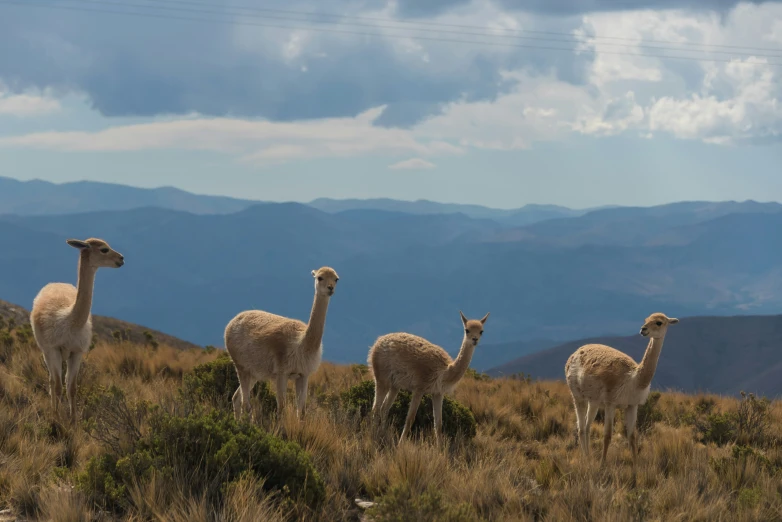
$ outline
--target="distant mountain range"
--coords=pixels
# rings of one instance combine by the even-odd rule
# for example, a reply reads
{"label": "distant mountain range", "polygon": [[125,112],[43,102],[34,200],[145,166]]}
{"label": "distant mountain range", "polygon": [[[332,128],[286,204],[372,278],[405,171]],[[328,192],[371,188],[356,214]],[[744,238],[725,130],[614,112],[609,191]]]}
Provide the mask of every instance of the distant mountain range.
{"label": "distant mountain range", "polygon": [[151,189],[139,188],[115,184],[85,181],[57,184],[41,180],[21,181],[6,177],[0,177],[0,214],[35,215],[49,215],[104,211],[118,211],[151,206],[200,214],[222,214],[240,211],[259,202],[218,196],[197,195],[171,187],[166,187]]}
{"label": "distant mountain range", "polygon": [[[782,206],[776,203],[738,202],[687,202],[651,207],[619,207],[585,211],[554,208],[555,215],[520,227],[507,220],[512,211],[456,206],[425,202],[315,200],[312,204],[256,202],[180,194],[188,209],[171,209],[165,199],[129,209],[124,190],[137,191],[139,204],[154,191],[98,184],[113,195],[97,197],[77,194],[66,199],[71,210],[84,209],[79,213],[65,210],[54,196],[33,215],[8,206],[6,192],[0,191],[0,281],[0,297],[28,307],[40,287],[53,280],[75,282],[77,255],[64,241],[69,237],[102,237],[128,258],[122,270],[101,270],[96,285],[94,313],[148,326],[197,344],[221,345],[224,326],[237,312],[254,307],[307,320],[313,295],[311,269],[332,265],[342,277],[327,318],[324,358],[338,362],[364,361],[369,346],[382,333],[406,331],[425,336],[455,355],[463,334],[457,311],[477,317],[491,311],[482,345],[476,353],[474,368],[487,369],[526,354],[574,339],[636,331],[638,321],[656,310],[680,317],[782,313]],[[93,187],[88,184],[44,185],[57,188]],[[13,198],[18,208],[33,192]]]}
{"label": "distant mountain range", "polygon": [[[198,195],[171,187],[148,189],[108,183],[85,181],[56,184],[40,180],[22,181],[0,176],[0,214],[35,215],[51,215],[103,211],[114,211],[148,207],[155,207],[198,214],[226,214],[240,211],[263,201],[249,200],[218,196]],[[319,198],[306,205],[328,213],[336,213],[353,210],[376,210],[419,215],[458,213],[477,219],[491,219],[507,226],[521,226],[552,218],[581,216],[591,209],[575,210],[555,205],[528,205],[515,209],[497,209],[476,205],[441,203],[424,200],[404,201],[389,199],[353,199],[339,200]]]}
{"label": "distant mountain range", "polygon": [[[773,397],[782,396],[782,315],[768,316],[702,317],[682,318],[681,322],[668,330],[653,383],[655,389],[672,389],[687,392],[706,392],[734,395],[742,391]],[[597,337],[568,342],[512,361],[491,369],[487,373],[494,376],[507,375],[522,372],[541,379],[564,379],[564,367],[568,357],[581,345],[592,343],[607,344],[629,355],[639,363],[649,340],[636,334],[624,337]],[[640,329],[644,317],[639,317],[636,329]]]}
{"label": "distant mountain range", "polygon": [[515,209],[496,209],[477,205],[442,203],[425,200],[405,201],[381,198],[377,199],[349,199],[339,200],[324,198],[319,198],[307,204],[324,212],[335,213],[351,210],[376,210],[421,215],[460,213],[475,219],[490,219],[500,224],[512,227],[522,226],[551,219],[581,216],[594,209],[576,210],[556,205],[541,205],[531,204]]}

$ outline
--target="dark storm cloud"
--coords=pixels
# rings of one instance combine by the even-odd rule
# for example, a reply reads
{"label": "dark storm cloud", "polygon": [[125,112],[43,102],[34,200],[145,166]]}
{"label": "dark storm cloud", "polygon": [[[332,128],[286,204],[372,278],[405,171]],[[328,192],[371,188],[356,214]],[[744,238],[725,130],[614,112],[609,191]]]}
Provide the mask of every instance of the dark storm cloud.
{"label": "dark storm cloud", "polygon": [[[355,115],[379,104],[389,106],[377,124],[405,127],[439,111],[443,105],[456,100],[491,100],[510,87],[500,79],[500,70],[521,67],[555,73],[566,81],[581,83],[588,57],[518,48],[499,54],[496,49],[451,43],[421,42],[427,50],[433,49],[439,61],[431,66],[421,66],[420,57],[395,51],[387,38],[316,34],[320,52],[314,57],[310,46],[305,57],[286,60],[281,50],[291,32],[246,25],[244,30],[267,36],[261,43],[237,42],[237,25],[5,5],[0,6],[0,81],[15,91],[33,87],[85,93],[96,110],[107,116],[143,116],[197,112],[207,115],[269,118],[278,121]],[[327,0],[319,4],[258,3],[258,7],[359,15],[367,8],[377,9],[386,3],[378,1],[355,2]],[[466,0],[441,0],[426,2],[403,0],[397,5],[400,15],[425,17],[465,4]],[[571,30],[576,22],[570,20],[555,27],[559,30]],[[215,0],[215,8],[232,4]],[[92,10],[95,4],[76,4]],[[361,32],[380,32],[368,27]],[[282,25],[297,25],[290,22],[276,22]],[[174,11],[173,16],[190,16]]]}

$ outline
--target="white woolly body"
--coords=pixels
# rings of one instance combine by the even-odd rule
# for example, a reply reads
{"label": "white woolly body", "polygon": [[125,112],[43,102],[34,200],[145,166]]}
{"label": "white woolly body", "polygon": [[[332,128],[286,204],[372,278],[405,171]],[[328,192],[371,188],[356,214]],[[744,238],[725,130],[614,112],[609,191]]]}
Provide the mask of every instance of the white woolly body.
{"label": "white woolly body", "polygon": [[641,335],[650,339],[641,363],[636,363],[631,357],[609,346],[601,344],[587,344],[580,347],[569,357],[565,365],[565,376],[572,395],[576,415],[579,443],[584,456],[589,456],[589,435],[591,426],[600,407],[604,408],[604,429],[602,458],[601,463],[605,463],[613,429],[613,423],[616,406],[624,409],[624,426],[630,445],[635,468],[638,452],[636,425],[639,406],[645,403],[650,394],[651,385],[660,355],[668,325],[679,323],[678,319],[669,317],[661,313],[654,313],[646,319],[640,331]]}
{"label": "white woolly body", "polygon": [[459,382],[458,378],[450,382],[444,378],[446,370],[454,362],[445,350],[418,336],[405,333],[382,335],[371,349],[368,359],[368,364],[377,378],[382,380],[384,385],[394,388],[419,391],[423,393],[448,394],[453,392]]}
{"label": "white woolly body", "polygon": [[[321,342],[318,350],[305,354],[299,348],[303,339],[306,326],[303,322],[263,311],[251,310],[240,313],[227,326],[225,332],[226,348],[235,363],[259,381],[274,378],[281,374],[293,378],[303,375],[310,375],[318,369],[322,358],[323,346]],[[292,332],[292,336],[279,336],[273,334],[281,331]],[[273,329],[272,338],[263,335]]]}
{"label": "white woolly body", "polygon": [[77,290],[73,285],[65,283],[49,283],[38,293],[33,302],[33,308],[37,312],[31,316],[31,325],[35,339],[42,350],[60,349],[63,359],[67,359],[71,353],[87,353],[92,342],[92,318],[91,313],[84,327],[75,329],[70,319],[69,315],[76,300]]}
{"label": "white woolly body", "polygon": [[442,425],[442,407],[444,395],[452,393],[467,370],[475,349],[483,332],[483,326],[489,314],[480,320],[469,320],[460,312],[465,331],[465,335],[457,359],[453,360],[444,349],[419,336],[402,332],[389,334],[379,337],[370,349],[367,361],[375,379],[375,398],[372,409],[374,419],[384,424],[390,409],[401,389],[410,390],[413,394],[400,440],[404,440],[411,427],[423,395],[431,393],[434,421],[434,431],[438,438]]}
{"label": "white woolly body", "polygon": [[566,377],[570,389],[579,399],[603,405],[608,404],[620,407],[645,404],[650,392],[651,386],[639,389],[636,383],[636,371],[625,373],[616,388],[609,391],[602,380],[586,372],[581,363],[581,359],[576,353],[571,359],[568,373]]}

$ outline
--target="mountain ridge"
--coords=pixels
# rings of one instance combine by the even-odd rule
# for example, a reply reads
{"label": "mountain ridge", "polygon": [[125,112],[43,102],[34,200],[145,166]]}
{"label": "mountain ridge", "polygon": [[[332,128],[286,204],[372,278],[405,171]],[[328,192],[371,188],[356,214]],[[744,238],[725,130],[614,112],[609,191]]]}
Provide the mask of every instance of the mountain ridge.
{"label": "mountain ridge", "polygon": [[[742,391],[773,397],[782,397],[782,314],[768,315],[698,316],[680,318],[680,324],[669,327],[652,384],[653,389],[681,391],[687,393],[713,393],[733,396]],[[564,380],[564,368],[567,358],[581,346],[587,344],[604,344],[620,350],[639,362],[649,341],[637,334],[624,336],[599,336],[570,341],[513,360],[485,371],[492,376],[510,375],[521,372],[543,380]],[[639,319],[638,328],[643,323]]]}
{"label": "mountain ridge", "polygon": [[[476,317],[492,312],[483,343],[500,346],[485,363],[489,368],[518,357],[534,340],[549,339],[553,346],[571,339],[624,332],[651,309],[674,310],[680,316],[778,313],[782,306],[782,237],[776,232],[782,225],[782,214],[772,205],[751,203],[683,203],[660,207],[622,207],[614,211],[565,219],[541,240],[494,241],[508,226],[491,219],[470,217],[461,212],[425,215],[375,209],[354,209],[331,213],[297,202],[256,202],[234,213],[204,214],[154,207],[36,216],[0,215],[0,241],[13,247],[0,250],[0,295],[12,302],[30,302],[39,289],[51,280],[75,282],[77,257],[64,242],[69,237],[103,237],[129,260],[121,270],[99,271],[94,306],[96,313],[146,325],[199,345],[221,345],[224,326],[236,314],[247,309],[260,309],[307,321],[313,292],[310,270],[332,265],[341,275],[340,287],[331,306],[324,341],[326,359],[338,362],[362,362],[371,343],[384,332],[405,331],[423,336],[455,355],[462,333],[457,311]],[[555,220],[520,227],[531,234]]]}

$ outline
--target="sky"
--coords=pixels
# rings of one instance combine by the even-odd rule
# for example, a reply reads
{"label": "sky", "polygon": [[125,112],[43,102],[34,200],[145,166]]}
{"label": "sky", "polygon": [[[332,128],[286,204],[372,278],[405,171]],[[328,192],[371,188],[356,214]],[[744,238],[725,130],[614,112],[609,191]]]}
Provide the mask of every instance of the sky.
{"label": "sky", "polygon": [[683,200],[782,200],[782,2],[738,2],[727,0],[319,0],[24,0],[0,0],[0,176],[55,181],[96,180],[146,187],[169,185],[195,192],[274,201],[308,201],[317,197],[425,199],[511,208],[530,203],[551,203],[583,208],[607,204],[650,205]]}

